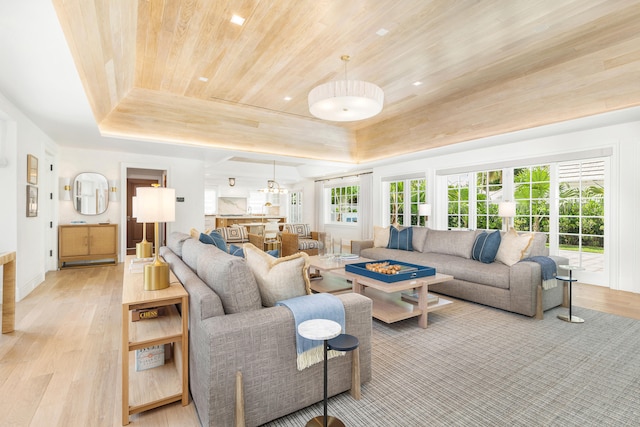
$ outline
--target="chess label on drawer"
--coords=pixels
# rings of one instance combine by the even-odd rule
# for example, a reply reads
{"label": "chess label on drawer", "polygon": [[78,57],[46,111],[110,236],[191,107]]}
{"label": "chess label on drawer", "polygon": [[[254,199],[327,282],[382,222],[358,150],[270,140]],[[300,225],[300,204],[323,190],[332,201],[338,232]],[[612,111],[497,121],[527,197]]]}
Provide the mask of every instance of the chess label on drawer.
{"label": "chess label on drawer", "polygon": [[163,306],[159,307],[155,307],[151,308],[139,309],[132,310],[132,321],[134,322],[142,320],[153,319],[163,316],[167,315],[167,307]]}

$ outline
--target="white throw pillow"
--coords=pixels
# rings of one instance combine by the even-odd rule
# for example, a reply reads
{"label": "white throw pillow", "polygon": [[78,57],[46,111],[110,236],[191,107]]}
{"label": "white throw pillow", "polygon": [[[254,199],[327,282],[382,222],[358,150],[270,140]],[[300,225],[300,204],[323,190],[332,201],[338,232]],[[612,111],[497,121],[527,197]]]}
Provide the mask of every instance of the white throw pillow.
{"label": "white throw pillow", "polygon": [[511,266],[524,258],[525,254],[531,243],[533,237],[532,233],[520,234],[517,233],[514,228],[510,228],[508,232],[506,232],[502,238],[495,260],[501,262],[506,265]]}
{"label": "white throw pillow", "polygon": [[259,249],[251,243],[243,245],[246,261],[256,280],[260,293],[263,306],[268,307],[274,306],[277,301],[310,294],[310,283],[308,273],[309,263],[307,253],[301,252],[282,258],[276,258]]}
{"label": "white throw pillow", "polygon": [[390,231],[389,227],[374,226],[374,247],[382,247],[386,248],[389,241]]}

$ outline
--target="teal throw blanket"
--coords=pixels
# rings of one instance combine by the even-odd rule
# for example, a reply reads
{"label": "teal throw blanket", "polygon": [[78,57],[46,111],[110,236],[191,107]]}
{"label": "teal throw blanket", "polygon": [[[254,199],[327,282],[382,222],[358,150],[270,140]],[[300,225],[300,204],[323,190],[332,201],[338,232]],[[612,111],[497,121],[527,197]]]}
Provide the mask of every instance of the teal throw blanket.
{"label": "teal throw blanket", "polygon": [[536,262],[541,266],[542,284],[543,289],[549,289],[557,286],[557,282],[555,278],[557,270],[554,260],[548,257],[544,256],[535,256],[527,258],[520,260],[525,261]]}

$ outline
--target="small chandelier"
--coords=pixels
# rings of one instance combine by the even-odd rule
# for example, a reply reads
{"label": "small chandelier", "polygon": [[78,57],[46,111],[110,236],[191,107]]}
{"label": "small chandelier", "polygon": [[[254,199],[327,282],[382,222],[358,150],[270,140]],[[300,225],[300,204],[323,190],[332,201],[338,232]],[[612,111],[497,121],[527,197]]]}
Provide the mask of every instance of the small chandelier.
{"label": "small chandelier", "polygon": [[273,179],[267,181],[267,187],[263,188],[258,191],[268,193],[284,194],[288,194],[288,190],[284,188],[280,188],[280,184],[276,182],[275,177],[275,159],[273,162]]}
{"label": "small chandelier", "polygon": [[347,80],[347,64],[350,59],[349,55],[342,55],[341,59],[345,65],[345,79],[328,82],[318,86],[311,90],[308,96],[309,110],[312,115],[323,120],[344,122],[362,120],[372,117],[381,112],[383,105],[384,93],[380,87],[372,83],[358,80]]}

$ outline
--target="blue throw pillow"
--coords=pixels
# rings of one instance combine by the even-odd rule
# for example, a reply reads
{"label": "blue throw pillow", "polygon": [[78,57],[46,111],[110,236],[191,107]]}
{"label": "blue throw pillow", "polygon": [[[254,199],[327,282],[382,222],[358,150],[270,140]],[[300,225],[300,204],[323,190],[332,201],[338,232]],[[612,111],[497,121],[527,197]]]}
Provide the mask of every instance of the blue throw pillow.
{"label": "blue throw pillow", "polygon": [[235,245],[231,244],[229,247],[229,254],[240,257],[244,258],[244,253],[243,248],[239,247]]}
{"label": "blue throw pillow", "polygon": [[412,227],[408,227],[401,230],[399,230],[395,227],[391,226],[389,240],[387,248],[392,249],[396,249],[408,251],[413,251],[412,243],[413,235],[413,231]]}
{"label": "blue throw pillow", "polygon": [[204,233],[200,233],[199,240],[201,242],[205,244],[215,244],[212,237]]}
{"label": "blue throw pillow", "polygon": [[199,241],[206,244],[210,244],[214,245],[224,252],[227,252],[227,248],[226,243],[220,234],[216,231],[212,231],[209,235],[202,233],[200,233]]}
{"label": "blue throw pillow", "polygon": [[[229,254],[244,258],[244,253],[243,248],[231,244],[229,247]],[[279,256],[279,251],[277,248],[276,250],[272,250],[266,251],[266,253],[274,257],[278,258]]]}
{"label": "blue throw pillow", "polygon": [[488,264],[494,262],[497,253],[501,242],[501,238],[500,231],[497,230],[491,233],[487,233],[486,231],[481,232],[476,238],[472,250],[472,259]]}

